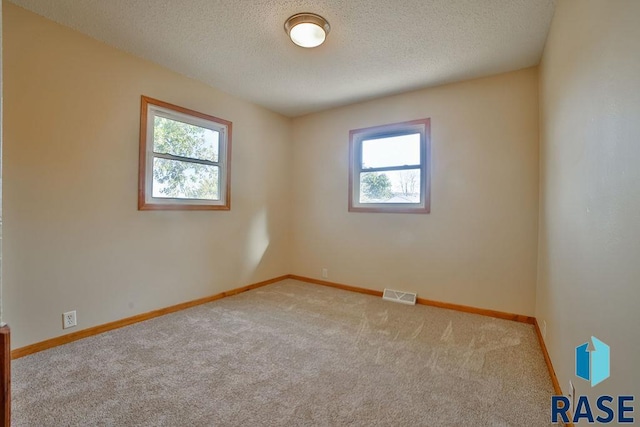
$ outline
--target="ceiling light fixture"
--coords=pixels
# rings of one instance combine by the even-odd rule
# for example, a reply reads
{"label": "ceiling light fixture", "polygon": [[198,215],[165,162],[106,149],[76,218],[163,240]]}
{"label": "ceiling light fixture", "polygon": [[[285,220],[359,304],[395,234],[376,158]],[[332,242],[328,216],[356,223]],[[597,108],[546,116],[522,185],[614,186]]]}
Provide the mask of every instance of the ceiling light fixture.
{"label": "ceiling light fixture", "polygon": [[325,40],[330,30],[330,25],[324,18],[316,14],[310,13],[300,13],[294,15],[287,19],[284,25],[286,32],[294,43],[299,46],[306,48],[312,48],[321,45]]}

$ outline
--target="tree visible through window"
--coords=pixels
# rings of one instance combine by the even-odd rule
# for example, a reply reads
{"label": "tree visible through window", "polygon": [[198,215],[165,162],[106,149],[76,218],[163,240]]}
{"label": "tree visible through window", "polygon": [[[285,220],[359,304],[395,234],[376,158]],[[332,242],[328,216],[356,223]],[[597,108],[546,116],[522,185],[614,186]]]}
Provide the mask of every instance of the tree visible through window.
{"label": "tree visible through window", "polygon": [[[160,157],[156,157],[154,161],[153,174],[153,197],[191,198],[196,199],[210,199],[215,200],[219,198],[218,179],[218,171],[216,167],[203,164],[180,161]],[[172,154],[188,158],[214,161],[218,161],[219,133],[214,131],[165,118],[156,116],[154,122],[154,153]]]}
{"label": "tree visible through window", "polygon": [[231,122],[148,98],[142,97],[141,131],[139,209],[229,209],[229,169],[231,130]]}
{"label": "tree visible through window", "polygon": [[429,187],[429,119],[415,121],[355,130],[350,132],[350,165],[349,210],[355,212],[428,213],[430,208]]}

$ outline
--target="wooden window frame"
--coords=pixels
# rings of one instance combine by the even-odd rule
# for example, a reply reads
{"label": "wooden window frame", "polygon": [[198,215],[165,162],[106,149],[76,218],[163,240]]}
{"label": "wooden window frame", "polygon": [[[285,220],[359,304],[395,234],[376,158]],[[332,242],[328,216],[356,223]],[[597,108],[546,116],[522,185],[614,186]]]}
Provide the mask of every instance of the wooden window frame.
{"label": "wooden window frame", "polygon": [[[431,161],[430,148],[431,144],[430,137],[430,118],[416,120],[351,130],[349,134],[349,177],[348,212],[381,213],[400,213],[423,214],[430,213],[430,183]],[[370,170],[362,168],[362,141],[372,139],[405,135],[420,133],[420,165],[421,177],[420,186],[421,190],[419,203],[360,203],[360,173]],[[407,166],[375,168],[371,171],[398,170],[408,169]]]}
{"label": "wooden window frame", "polygon": [[[231,210],[231,158],[232,136],[232,122],[210,115],[202,113],[145,96],[141,96],[140,138],[139,153],[139,171],[138,210]],[[162,198],[152,197],[153,171],[153,161],[154,157],[153,146],[153,122],[149,123],[149,117],[155,117],[155,111],[163,111],[192,118],[192,122],[199,122],[199,126],[203,121],[215,123],[216,130],[223,129],[220,140],[218,162],[210,162],[219,167],[220,187],[220,200]],[[195,158],[193,163],[199,163]]]}

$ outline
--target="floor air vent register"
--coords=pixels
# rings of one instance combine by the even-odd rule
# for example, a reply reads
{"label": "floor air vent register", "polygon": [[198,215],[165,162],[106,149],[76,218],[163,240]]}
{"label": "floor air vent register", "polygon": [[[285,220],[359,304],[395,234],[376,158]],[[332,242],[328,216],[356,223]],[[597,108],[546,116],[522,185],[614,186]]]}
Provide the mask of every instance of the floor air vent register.
{"label": "floor air vent register", "polygon": [[411,305],[416,305],[417,295],[416,293],[387,289],[384,289],[383,295],[383,299],[385,300]]}

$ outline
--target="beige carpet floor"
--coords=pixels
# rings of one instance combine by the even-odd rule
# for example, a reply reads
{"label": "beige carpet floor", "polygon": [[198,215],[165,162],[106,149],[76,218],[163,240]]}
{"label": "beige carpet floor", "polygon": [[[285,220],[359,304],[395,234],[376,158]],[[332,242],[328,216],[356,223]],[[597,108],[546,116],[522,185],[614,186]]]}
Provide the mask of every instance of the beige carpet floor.
{"label": "beige carpet floor", "polygon": [[531,325],[425,306],[406,306],[371,296],[288,280],[231,297],[151,320],[18,359],[13,363],[13,426],[305,426],[549,426],[549,404],[553,389],[536,336]]}

